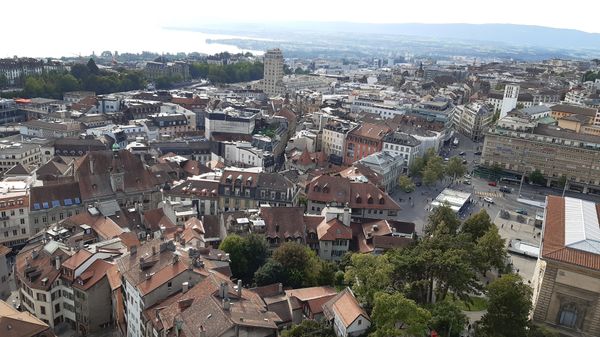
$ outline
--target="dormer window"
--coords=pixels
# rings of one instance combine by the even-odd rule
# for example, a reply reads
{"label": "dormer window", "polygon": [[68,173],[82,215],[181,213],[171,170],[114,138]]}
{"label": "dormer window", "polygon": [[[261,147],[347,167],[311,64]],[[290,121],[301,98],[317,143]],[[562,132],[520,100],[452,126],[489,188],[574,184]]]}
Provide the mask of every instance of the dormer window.
{"label": "dormer window", "polygon": [[328,193],[329,191],[329,187],[327,183],[323,186],[322,192],[323,191],[324,193]]}
{"label": "dormer window", "polygon": [[362,201],[362,199],[360,195],[358,193],[355,198],[356,203],[360,204]]}
{"label": "dormer window", "polygon": [[373,199],[371,195],[368,195],[368,199],[367,200],[368,204],[373,204]]}
{"label": "dormer window", "polygon": [[226,178],[226,183],[231,183],[232,181],[232,175],[228,175]]}
{"label": "dormer window", "polygon": [[313,190],[316,192],[320,192],[321,190],[320,186],[317,184],[315,184]]}

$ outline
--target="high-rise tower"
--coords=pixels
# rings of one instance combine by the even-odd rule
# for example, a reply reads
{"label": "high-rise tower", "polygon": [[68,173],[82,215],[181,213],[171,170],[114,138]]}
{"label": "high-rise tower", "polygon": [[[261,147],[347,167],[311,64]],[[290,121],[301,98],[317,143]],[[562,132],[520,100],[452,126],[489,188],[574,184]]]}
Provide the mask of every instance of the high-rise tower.
{"label": "high-rise tower", "polygon": [[284,95],[283,70],[284,61],[283,59],[283,55],[280,49],[271,49],[266,52],[264,56],[264,69],[263,90],[268,96]]}

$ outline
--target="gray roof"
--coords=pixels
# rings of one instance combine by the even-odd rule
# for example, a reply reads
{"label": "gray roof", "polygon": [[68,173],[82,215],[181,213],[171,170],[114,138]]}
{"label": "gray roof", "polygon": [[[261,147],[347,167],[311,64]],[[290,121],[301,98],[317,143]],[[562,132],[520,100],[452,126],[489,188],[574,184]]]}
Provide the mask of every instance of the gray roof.
{"label": "gray roof", "polygon": [[520,109],[520,113],[521,112],[524,114],[531,115],[549,112],[552,110],[547,106],[543,105],[535,105],[537,106],[527,107],[529,108]]}

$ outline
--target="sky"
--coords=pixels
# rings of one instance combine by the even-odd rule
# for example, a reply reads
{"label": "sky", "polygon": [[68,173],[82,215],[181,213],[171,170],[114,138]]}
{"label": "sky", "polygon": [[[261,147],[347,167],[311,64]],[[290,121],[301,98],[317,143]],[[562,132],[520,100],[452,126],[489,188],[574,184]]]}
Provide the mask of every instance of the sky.
{"label": "sky", "polygon": [[298,1],[272,0],[225,0],[221,1],[195,0],[105,0],[101,1],[47,0],[3,0],[0,9],[0,25],[1,37],[0,58],[29,52],[54,56],[61,53],[87,53],[94,45],[97,49],[124,50],[128,48],[158,51],[184,45],[186,40],[171,36],[153,36],[161,27],[190,26],[196,24],[234,22],[303,21],[333,21],[379,23],[512,23],[576,29],[588,32],[600,33],[600,21],[597,14],[600,5],[590,0],[572,0],[567,2],[554,0],[504,0],[491,5],[489,1],[463,0],[430,0],[426,1],[380,0],[372,2],[361,0],[302,0]]}

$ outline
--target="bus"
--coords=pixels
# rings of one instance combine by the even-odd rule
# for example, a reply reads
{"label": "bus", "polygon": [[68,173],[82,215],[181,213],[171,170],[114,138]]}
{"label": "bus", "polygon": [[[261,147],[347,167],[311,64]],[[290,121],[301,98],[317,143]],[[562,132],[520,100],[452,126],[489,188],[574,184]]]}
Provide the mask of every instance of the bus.
{"label": "bus", "polygon": [[520,184],[522,180],[513,178],[506,177],[502,177],[501,179],[500,177],[500,182],[503,182],[509,184]]}

